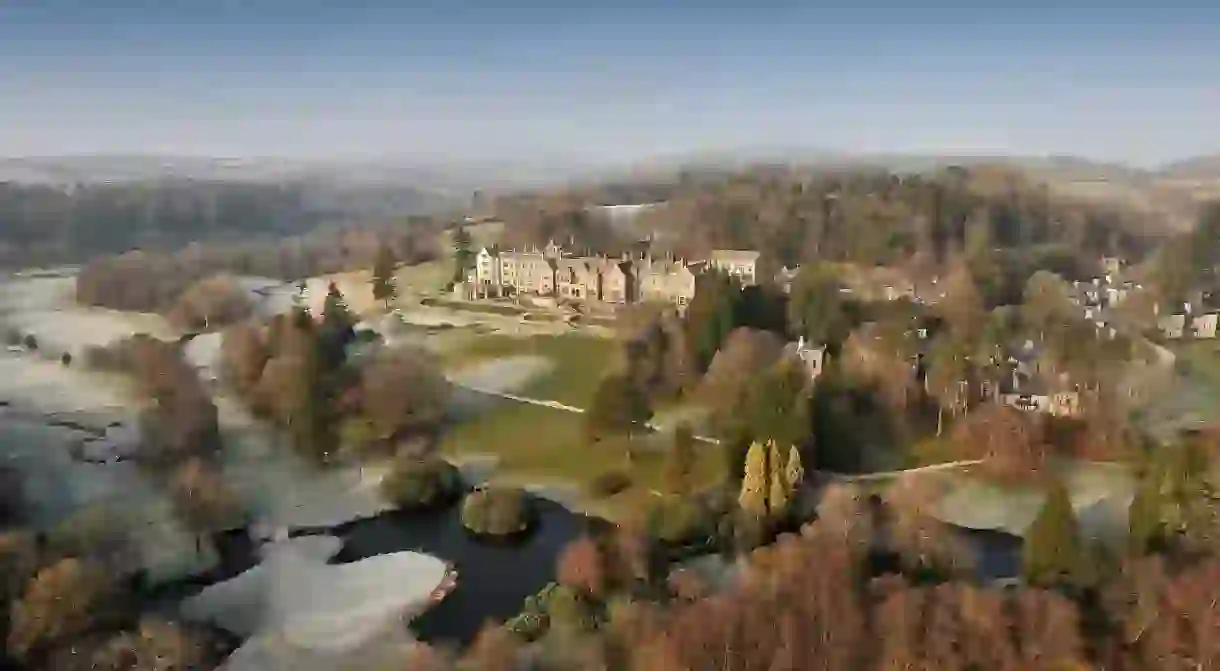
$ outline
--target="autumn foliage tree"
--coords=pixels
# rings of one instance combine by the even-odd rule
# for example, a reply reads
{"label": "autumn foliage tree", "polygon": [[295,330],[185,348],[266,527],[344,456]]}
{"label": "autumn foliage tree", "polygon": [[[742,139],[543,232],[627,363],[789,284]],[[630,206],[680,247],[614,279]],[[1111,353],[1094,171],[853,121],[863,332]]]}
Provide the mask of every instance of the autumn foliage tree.
{"label": "autumn foliage tree", "polygon": [[71,557],[41,569],[30,581],[21,599],[13,604],[7,650],[20,657],[62,642],[87,631],[103,613],[107,599],[111,596],[113,585],[101,569],[84,560]]}
{"label": "autumn foliage tree", "polygon": [[1031,413],[1026,413],[1006,405],[985,404],[968,413],[962,421],[956,424],[950,437],[957,459],[984,459],[989,472],[1000,477],[1020,478],[1041,472],[1045,466],[1049,451],[1043,419]]}

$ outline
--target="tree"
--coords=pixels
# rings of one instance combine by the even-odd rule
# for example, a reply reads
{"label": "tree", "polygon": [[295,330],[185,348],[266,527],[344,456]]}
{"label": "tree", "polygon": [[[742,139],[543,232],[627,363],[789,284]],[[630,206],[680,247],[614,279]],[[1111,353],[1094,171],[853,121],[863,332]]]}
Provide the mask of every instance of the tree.
{"label": "tree", "polygon": [[451,392],[451,386],[444,376],[435,358],[422,348],[399,348],[381,350],[361,368],[359,388],[359,403],[364,419],[368,421],[374,437],[379,440],[392,440],[409,434],[429,431],[438,425],[446,412]]}
{"label": "tree", "polygon": [[949,408],[954,415],[966,409],[969,399],[969,381],[970,369],[967,352],[963,344],[944,334],[936,338],[932,345],[929,364],[925,380],[929,392],[937,401],[938,410],[937,435],[942,434],[944,409]]}
{"label": "tree", "polygon": [[800,364],[789,358],[779,360],[760,376],[750,389],[744,404],[751,427],[751,434],[758,438],[773,440],[783,444],[802,445],[811,434],[811,417],[809,380]]}
{"label": "tree", "polygon": [[30,582],[21,600],[13,604],[7,649],[19,657],[23,657],[33,651],[82,634],[93,624],[99,615],[99,607],[106,603],[112,587],[102,569],[70,556],[40,570]]}
{"label": "tree", "polygon": [[336,368],[345,360],[345,350],[355,337],[354,325],[356,321],[336,283],[331,281],[328,286],[328,292],[324,302],[322,322],[318,331],[318,340],[324,357],[323,362],[330,370]]}
{"label": "tree", "polygon": [[518,656],[521,650],[521,640],[505,627],[489,624],[481,628],[470,647],[463,655],[457,667],[458,671],[514,671],[519,668]]}
{"label": "tree", "polygon": [[269,357],[269,352],[258,329],[254,325],[244,324],[227,329],[223,336],[221,348],[222,376],[244,396],[257,387]]}
{"label": "tree", "polygon": [[731,414],[738,410],[747,391],[758,375],[769,368],[782,355],[783,343],[771,333],[742,327],[733,330],[727,337],[722,347],[715,354],[701,382],[698,395],[716,411]]}
{"label": "tree", "polygon": [[196,282],[184,291],[167,317],[172,323],[181,328],[195,330],[208,330],[227,325],[246,318],[252,314],[253,306],[249,294],[235,277],[228,275],[215,275]]}
{"label": "tree", "polygon": [[812,264],[802,267],[793,283],[788,304],[788,318],[789,330],[794,337],[801,336],[813,344],[836,346],[846,338],[850,330],[850,319],[845,307],[838,275],[829,265]]}
{"label": "tree", "polygon": [[390,309],[391,302],[397,295],[396,280],[394,274],[396,263],[393,253],[389,246],[383,243],[379,247],[372,271],[371,283],[372,287],[372,294],[375,300],[384,301],[386,311]]}
{"label": "tree", "polygon": [[938,310],[947,324],[951,337],[960,342],[969,345],[976,343],[985,322],[985,312],[982,298],[969,267],[963,262],[958,261],[952,264],[949,272],[945,279],[945,297],[937,303]]}
{"label": "tree", "polygon": [[739,504],[742,509],[758,518],[764,518],[768,512],[768,491],[767,448],[762,442],[755,442],[750,446],[746,459],[745,466],[739,498]]}
{"label": "tree", "polygon": [[632,435],[643,429],[653,414],[646,395],[626,375],[616,375],[606,377],[595,392],[590,409],[586,414],[586,429],[590,437],[599,439],[611,434],[623,434]]}
{"label": "tree", "polygon": [[458,224],[452,234],[452,243],[454,251],[454,269],[453,282],[459,282],[464,281],[468,270],[473,266],[475,254],[472,249],[472,239],[464,225]]}
{"label": "tree", "polygon": [[320,463],[328,462],[335,447],[333,417],[326,371],[323,365],[317,334],[307,313],[301,311],[282,328],[277,355],[266,364],[258,389],[260,404],[271,412],[285,430],[293,446],[305,455]]}
{"label": "tree", "polygon": [[1145,477],[1138,482],[1128,510],[1128,553],[1133,556],[1142,556],[1148,553],[1164,533],[1164,522],[1162,516],[1162,499],[1158,484],[1154,478]]}
{"label": "tree", "polygon": [[171,483],[172,500],[178,515],[188,529],[196,534],[196,552],[202,551],[202,539],[205,534],[237,528],[244,523],[244,512],[234,492],[226,486],[219,473],[199,458],[191,458],[174,473]]}
{"label": "tree", "polygon": [[787,462],[785,469],[785,481],[790,491],[796,491],[804,484],[805,472],[802,463],[800,451],[795,445],[790,447]]}
{"label": "tree", "polygon": [[672,445],[666,455],[664,475],[667,490],[671,493],[680,496],[685,496],[691,492],[695,454],[695,440],[693,430],[689,424],[681,423],[675,431]]}
{"label": "tree", "polygon": [[1023,574],[1030,584],[1047,586],[1065,585],[1082,586],[1086,577],[1087,559],[1084,553],[1069,495],[1062,483],[1057,482],[1052,485],[1042,508],[1026,533],[1022,553]]}
{"label": "tree", "polygon": [[701,372],[707,370],[717,352],[736,325],[735,321],[741,294],[740,288],[735,280],[720,272],[707,272],[697,276],[695,294],[686,311],[685,326],[689,352],[693,354],[695,367]]}
{"label": "tree", "polygon": [[557,579],[560,584],[572,588],[597,599],[603,598],[611,581],[613,568],[610,564],[607,554],[594,538],[583,536],[569,543],[560,554],[557,567]]}
{"label": "tree", "polygon": [[787,511],[790,501],[792,490],[787,480],[786,471],[781,449],[777,442],[771,441],[769,445],[769,464],[768,475],[770,483],[767,505],[769,512],[772,516],[781,516]]}
{"label": "tree", "polygon": [[220,641],[212,640],[201,630],[189,630],[175,623],[145,617],[141,619],[135,631],[125,631],[110,639],[93,654],[90,667],[91,671],[188,671],[194,669],[212,668],[220,661],[214,658]]}
{"label": "tree", "polygon": [[1035,330],[1045,339],[1047,333],[1077,318],[1078,313],[1068,298],[1065,284],[1061,278],[1047,271],[1039,270],[1030,277],[1024,291],[1024,302],[1022,306],[1022,319],[1027,326]]}
{"label": "tree", "polygon": [[1006,405],[988,404],[971,411],[955,427],[950,437],[954,450],[954,457],[962,460],[971,459],[986,459],[988,470],[998,475],[1013,477],[1025,477],[1041,471],[1047,458],[1048,448],[1045,439],[1045,426],[1041,418]]}

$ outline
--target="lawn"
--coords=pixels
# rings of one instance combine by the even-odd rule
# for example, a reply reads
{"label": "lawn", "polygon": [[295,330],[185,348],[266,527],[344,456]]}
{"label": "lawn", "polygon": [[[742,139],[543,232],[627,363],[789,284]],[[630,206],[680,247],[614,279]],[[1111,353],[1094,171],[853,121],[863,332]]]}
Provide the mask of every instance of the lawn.
{"label": "lawn", "polygon": [[[490,455],[498,458],[498,472],[519,481],[534,479],[539,483],[564,482],[579,486],[586,510],[614,519],[622,519],[655,495],[653,491],[662,488],[663,452],[670,440],[669,434],[653,434],[630,440],[626,437],[605,440],[591,445],[584,435],[582,415],[531,405],[507,403],[476,420],[453,427],[442,441],[442,453],[450,457]],[[699,444],[702,458],[698,460],[695,476],[696,487],[717,483],[722,476],[723,460],[715,446]],[[590,492],[590,483],[599,476],[615,470],[630,475],[632,486],[619,494],[600,500]],[[627,456],[628,446],[634,447],[634,456],[629,463]]]}
{"label": "lawn", "polygon": [[421,304],[426,306],[473,312],[511,316],[523,315],[524,310],[516,306],[503,304],[474,302],[451,300],[436,298],[421,299]]}
{"label": "lawn", "polygon": [[619,349],[618,342],[612,339],[579,334],[545,335],[518,337],[500,334],[485,334],[472,339],[462,347],[444,353],[446,368],[450,369],[513,356],[539,356],[550,360],[554,364],[550,371],[536,378],[517,393],[544,400],[552,400],[577,407],[588,408],[601,378],[617,364]]}

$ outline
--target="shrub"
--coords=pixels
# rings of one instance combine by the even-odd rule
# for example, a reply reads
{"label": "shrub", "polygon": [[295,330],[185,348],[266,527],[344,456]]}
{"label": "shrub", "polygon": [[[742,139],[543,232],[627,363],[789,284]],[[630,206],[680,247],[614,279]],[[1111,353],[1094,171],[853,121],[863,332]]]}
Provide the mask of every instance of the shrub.
{"label": "shrub", "polygon": [[523,532],[532,524],[534,515],[530,502],[525,492],[518,488],[492,487],[475,491],[469,494],[464,501],[461,516],[463,525],[469,530],[479,534],[496,535],[506,535]]}
{"label": "shrub", "polygon": [[383,480],[381,485],[383,494],[398,506],[409,509],[419,509],[448,504],[453,501],[460,492],[462,486],[461,475],[456,467],[444,460],[436,457],[428,457],[420,459],[402,459],[397,462]]}
{"label": "shrub", "polygon": [[687,498],[670,497],[657,503],[652,511],[652,528],[656,538],[667,543],[676,544],[684,544],[714,535],[715,521],[711,513],[696,502]]}
{"label": "shrub", "polygon": [[61,355],[60,360],[61,364],[66,367],[71,365],[72,360],[72,356],[70,352],[65,352]]}
{"label": "shrub", "polygon": [[31,334],[26,334],[23,339],[22,342],[27,349],[34,350],[38,350],[38,342],[36,338]]}
{"label": "shrub", "polygon": [[588,488],[591,495],[598,498],[606,498],[622,492],[631,487],[632,479],[628,474],[621,471],[608,471],[597,476],[589,483]]}

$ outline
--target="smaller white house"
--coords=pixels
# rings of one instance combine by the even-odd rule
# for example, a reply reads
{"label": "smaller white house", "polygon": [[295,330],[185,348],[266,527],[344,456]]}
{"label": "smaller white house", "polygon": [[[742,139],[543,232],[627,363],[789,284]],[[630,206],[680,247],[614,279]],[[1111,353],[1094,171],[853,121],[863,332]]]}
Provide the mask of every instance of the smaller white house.
{"label": "smaller white house", "polygon": [[811,381],[815,380],[819,377],[823,370],[825,358],[825,348],[813,346],[802,337],[793,343],[789,343],[785,349],[790,354],[795,356],[804,366]]}
{"label": "smaller white house", "polygon": [[1218,313],[1208,313],[1194,317],[1192,321],[1192,333],[1193,337],[1203,339],[1213,339],[1217,337]]}
{"label": "smaller white house", "polygon": [[1183,337],[1186,323],[1186,317],[1182,314],[1172,314],[1160,318],[1158,321],[1158,327],[1166,339],[1179,339]]}

